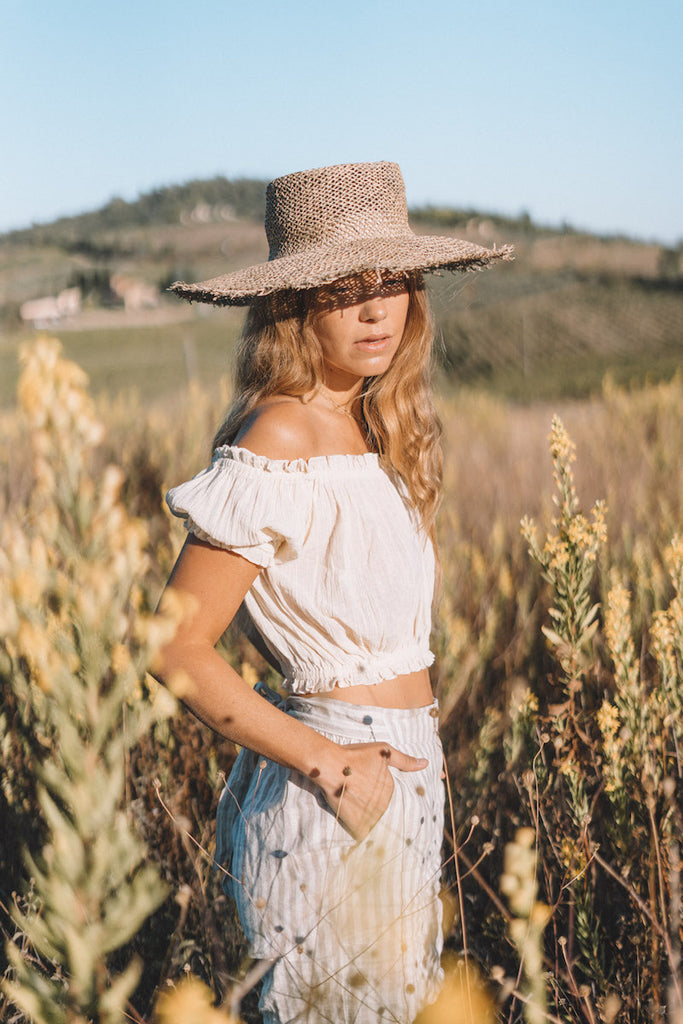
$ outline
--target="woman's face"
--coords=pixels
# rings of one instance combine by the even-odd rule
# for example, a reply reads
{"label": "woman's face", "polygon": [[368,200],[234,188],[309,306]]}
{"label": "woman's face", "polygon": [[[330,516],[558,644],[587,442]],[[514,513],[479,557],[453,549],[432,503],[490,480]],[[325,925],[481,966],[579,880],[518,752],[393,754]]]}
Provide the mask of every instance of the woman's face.
{"label": "woman's face", "polygon": [[312,325],[321,347],[325,366],[326,385],[348,388],[361,378],[382,374],[389,366],[398,348],[404,331],[410,298],[406,278],[379,278],[373,273],[340,280],[322,288],[317,293],[313,308]]}

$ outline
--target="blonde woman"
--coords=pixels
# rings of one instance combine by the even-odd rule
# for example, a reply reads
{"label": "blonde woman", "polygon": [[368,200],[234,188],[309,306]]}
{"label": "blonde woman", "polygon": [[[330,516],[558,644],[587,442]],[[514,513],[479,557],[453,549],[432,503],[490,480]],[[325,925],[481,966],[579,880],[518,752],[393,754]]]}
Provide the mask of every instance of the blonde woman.
{"label": "blonde woman", "polygon": [[[184,518],[189,534],[167,587],[191,598],[174,640],[164,649],[160,678],[181,670],[193,681],[185,702],[204,723],[243,746],[219,804],[216,857],[224,870],[254,957],[268,962],[260,1004],[265,1022],[409,1022],[439,994],[442,937],[439,892],[443,806],[438,714],[430,683],[430,613],[434,588],[434,521],[440,494],[439,428],[429,389],[432,328],[421,272],[435,268],[469,269],[509,255],[456,239],[415,236],[409,228],[402,177],[395,163],[340,165],[286,176],[268,186],[266,221],[271,256],[267,263],[196,285],[176,284],[173,289],[188,300],[250,305],[237,358],[236,397],[217,436],[211,466],[167,495],[172,512]],[[282,676],[286,700],[261,686],[252,690],[215,650],[215,645],[233,617]]]}

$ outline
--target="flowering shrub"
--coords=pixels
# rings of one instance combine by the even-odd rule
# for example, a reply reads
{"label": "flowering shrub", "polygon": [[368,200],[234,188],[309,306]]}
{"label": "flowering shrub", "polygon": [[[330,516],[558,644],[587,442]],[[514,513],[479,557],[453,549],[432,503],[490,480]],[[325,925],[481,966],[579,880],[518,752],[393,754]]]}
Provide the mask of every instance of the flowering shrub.
{"label": "flowering shrub", "polygon": [[[580,511],[573,475],[574,447],[558,418],[553,419],[550,440],[559,513],[552,521],[556,531],[540,546],[534,522],[524,517],[521,530],[551,589],[553,604],[548,610],[553,626],[542,628],[561,670],[545,684],[559,691],[560,703],[547,704],[541,713],[533,702],[524,722],[529,738],[527,767],[520,763],[514,774],[524,785],[529,817],[537,833],[537,855],[549,903],[547,920],[553,919],[555,963],[564,961],[564,969],[552,975],[557,1011],[574,1001],[576,1017],[594,1021],[611,989],[613,1004],[639,1005],[645,990],[656,1005],[665,1001],[664,977],[668,975],[668,1000],[673,1020],[682,1007],[679,961],[680,900],[678,879],[680,868],[677,833],[682,821],[679,740],[683,733],[681,687],[683,683],[682,546],[677,536],[664,555],[675,593],[668,607],[655,613],[650,636],[652,656],[637,659],[631,631],[628,590],[618,581],[609,589],[603,636],[614,671],[608,683],[596,647],[599,605],[592,600],[593,577],[600,547],[606,540],[604,504],[597,502],[588,521]],[[528,1021],[542,1020],[545,1002],[538,994],[543,965],[537,958],[530,909],[528,925],[514,919],[509,926],[535,994],[525,1009]],[[628,970],[629,949],[637,957],[643,948],[650,954],[639,976]],[[505,892],[518,892],[507,870],[500,883]],[[507,858],[516,845],[508,843]]]}

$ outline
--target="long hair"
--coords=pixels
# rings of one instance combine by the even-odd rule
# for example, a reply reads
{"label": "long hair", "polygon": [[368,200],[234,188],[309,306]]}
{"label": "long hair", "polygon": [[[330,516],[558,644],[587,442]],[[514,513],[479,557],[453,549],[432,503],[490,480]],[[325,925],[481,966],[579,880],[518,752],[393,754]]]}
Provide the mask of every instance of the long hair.
{"label": "long hair", "polygon": [[[441,495],[442,462],[440,444],[441,426],[434,407],[431,389],[433,322],[421,274],[408,275],[409,304],[403,336],[389,367],[383,374],[364,379],[360,397],[362,421],[370,449],[377,452],[384,467],[403,481],[409,499],[419,516],[423,527],[434,541],[434,523]],[[234,379],[235,397],[214,440],[214,447],[232,443],[245,420],[260,402],[268,397],[280,394],[300,397],[314,394],[324,381],[324,367],[321,349],[315,333],[315,291],[258,297],[250,306],[236,351]]]}

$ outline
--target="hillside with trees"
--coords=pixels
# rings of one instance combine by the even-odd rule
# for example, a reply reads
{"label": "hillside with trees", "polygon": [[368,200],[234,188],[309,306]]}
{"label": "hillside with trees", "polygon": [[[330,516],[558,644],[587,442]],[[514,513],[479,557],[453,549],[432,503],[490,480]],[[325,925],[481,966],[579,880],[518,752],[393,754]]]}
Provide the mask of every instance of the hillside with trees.
{"label": "hillside with trees", "polygon": [[[18,342],[42,328],[58,332],[70,354],[84,362],[98,390],[139,383],[146,394],[175,388],[193,373],[208,383],[227,369],[227,353],[239,328],[240,311],[190,308],[165,291],[175,279],[198,280],[268,258],[262,225],[265,182],[217,177],[154,189],[131,202],[115,198],[99,209],[0,236],[0,366],[4,381],[0,402],[12,394]],[[607,372],[623,383],[670,377],[683,357],[683,250],[621,237],[600,237],[571,229],[536,225],[525,212],[516,218],[467,209],[424,207],[411,210],[411,223],[419,234],[449,233],[489,246],[513,242],[517,260],[490,273],[432,276],[430,283],[440,340],[442,384],[484,387],[526,401],[539,396],[584,395],[598,389]],[[177,365],[140,382],[140,370],[157,368],[170,347]],[[115,375],[102,369],[102,357],[111,362],[112,351],[119,353]]]}

